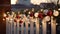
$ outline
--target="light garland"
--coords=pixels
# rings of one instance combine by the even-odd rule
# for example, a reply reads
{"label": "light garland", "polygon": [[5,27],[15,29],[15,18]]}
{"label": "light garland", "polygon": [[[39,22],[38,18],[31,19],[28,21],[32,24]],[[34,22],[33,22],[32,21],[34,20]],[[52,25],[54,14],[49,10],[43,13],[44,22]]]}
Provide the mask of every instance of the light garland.
{"label": "light garland", "polygon": [[[46,16],[44,16],[45,14],[49,12],[47,9],[44,10],[42,8],[41,11],[45,11],[42,13],[42,12],[40,12],[38,13],[38,12],[30,12],[29,10],[28,14],[29,16],[27,16],[24,14],[24,16],[23,16],[23,14],[20,14],[20,12],[17,12],[17,13],[14,12],[12,12],[12,14],[10,15],[10,13],[8,11],[7,14],[5,12],[3,16],[5,18],[3,20],[5,20],[7,18],[7,19],[9,18],[10,19],[9,17],[13,18],[13,19],[19,19],[22,18],[23,20],[24,16],[27,18],[32,17],[34,18],[35,17],[36,18],[36,17],[40,19],[43,19],[44,18],[46,21],[50,21],[50,16],[52,16],[52,15],[46,15]],[[54,11],[53,14],[54,16],[58,16],[59,15],[59,12],[55,10]],[[32,11],[34,11],[34,8],[32,8]],[[26,10],[28,10],[27,8]],[[17,14],[17,13],[19,13]],[[32,21],[34,20],[34,19]],[[51,11],[50,12],[51,12]],[[46,13],[45,13],[46,12]],[[45,14],[44,13],[45,13]],[[22,18],[23,17],[23,18]]]}

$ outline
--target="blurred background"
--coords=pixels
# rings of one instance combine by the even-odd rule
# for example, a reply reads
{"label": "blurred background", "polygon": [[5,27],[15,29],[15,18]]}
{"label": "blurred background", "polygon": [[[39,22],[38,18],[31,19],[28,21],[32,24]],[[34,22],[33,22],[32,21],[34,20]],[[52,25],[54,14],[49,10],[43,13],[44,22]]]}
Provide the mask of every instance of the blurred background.
{"label": "blurred background", "polygon": [[[3,13],[7,12],[10,11],[8,12],[13,11],[18,11],[22,10],[23,11],[25,9],[29,9],[33,8],[36,9],[37,12],[37,10],[42,8],[43,9],[49,9],[50,8],[58,10],[56,9],[60,8],[60,0],[0,0],[0,34],[6,34],[6,22],[2,20],[3,18]],[[58,25],[57,26],[57,34],[59,34],[60,30],[60,25],[59,20],[60,22],[60,16],[59,16],[57,17],[56,17]],[[48,6],[48,7],[47,8],[47,6]]]}

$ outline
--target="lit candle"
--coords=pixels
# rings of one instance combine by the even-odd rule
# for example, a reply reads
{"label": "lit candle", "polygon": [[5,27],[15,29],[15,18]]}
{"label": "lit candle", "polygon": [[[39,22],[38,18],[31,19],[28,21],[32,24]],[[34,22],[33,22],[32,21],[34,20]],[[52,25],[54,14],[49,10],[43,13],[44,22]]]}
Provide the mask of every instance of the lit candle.
{"label": "lit candle", "polygon": [[10,29],[9,18],[6,18],[6,34],[10,34]]}
{"label": "lit candle", "polygon": [[33,23],[34,25],[33,21],[33,17],[30,17],[30,34],[34,34],[34,28]]}
{"label": "lit candle", "polygon": [[13,17],[14,21],[14,34],[16,34],[16,24],[17,20],[15,19],[16,15],[15,13],[14,15],[14,19]]}
{"label": "lit candle", "polygon": [[47,32],[46,28],[47,30],[47,25],[45,19],[44,20],[43,18],[42,23],[43,34],[48,34],[45,32]]}
{"label": "lit candle", "polygon": [[14,22],[14,34],[16,34],[16,22]]}
{"label": "lit candle", "polygon": [[36,34],[39,34],[39,19],[37,18],[35,19],[36,23],[35,21],[36,27]]}
{"label": "lit candle", "polygon": [[14,34],[11,32],[13,31],[12,28],[13,23],[13,19],[10,17],[9,21],[10,19],[9,24],[10,22],[10,34]]}
{"label": "lit candle", "polygon": [[53,20],[53,16],[51,16],[51,34],[56,34],[56,20]]}
{"label": "lit candle", "polygon": [[19,20],[18,18],[16,25],[17,23],[17,34],[19,34]]}
{"label": "lit candle", "polygon": [[26,33],[24,34],[28,34],[28,21],[29,21],[27,17],[25,15],[24,18],[25,22],[24,20],[26,27]]}

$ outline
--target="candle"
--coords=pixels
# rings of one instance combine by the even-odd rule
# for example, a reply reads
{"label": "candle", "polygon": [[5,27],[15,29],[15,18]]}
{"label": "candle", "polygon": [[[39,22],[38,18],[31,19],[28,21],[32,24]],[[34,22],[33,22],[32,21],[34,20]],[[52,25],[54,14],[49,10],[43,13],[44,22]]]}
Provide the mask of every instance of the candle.
{"label": "candle", "polygon": [[14,22],[14,34],[16,34],[16,22]]}
{"label": "candle", "polygon": [[28,34],[28,22],[27,18],[25,22],[26,28],[26,34]]}
{"label": "candle", "polygon": [[34,34],[34,28],[33,23],[34,25],[33,21],[33,17],[31,17],[30,20],[30,34]]}
{"label": "candle", "polygon": [[47,32],[46,28],[47,30],[47,25],[45,19],[44,20],[43,18],[42,23],[43,34],[48,34],[45,32]]}
{"label": "candle", "polygon": [[17,23],[17,34],[19,34],[19,21],[18,19],[16,25]]}
{"label": "candle", "polygon": [[10,26],[10,34],[14,34],[12,32],[12,24],[13,26],[12,22],[13,24],[13,20],[10,16],[10,22],[9,20]]}
{"label": "candle", "polygon": [[23,27],[24,23],[22,23],[21,26],[21,34],[24,34],[24,25]]}
{"label": "candle", "polygon": [[6,18],[6,34],[10,34],[10,30],[8,29],[10,29],[9,18]]}
{"label": "candle", "polygon": [[51,34],[56,34],[56,20],[53,20],[53,16],[51,16]]}

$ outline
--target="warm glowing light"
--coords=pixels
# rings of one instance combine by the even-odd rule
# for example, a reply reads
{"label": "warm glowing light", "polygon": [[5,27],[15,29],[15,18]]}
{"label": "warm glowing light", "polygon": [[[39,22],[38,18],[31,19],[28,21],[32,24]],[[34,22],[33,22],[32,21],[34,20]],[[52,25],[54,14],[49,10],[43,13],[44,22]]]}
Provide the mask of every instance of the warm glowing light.
{"label": "warm glowing light", "polygon": [[40,5],[40,0],[31,0],[31,3],[35,5]]}
{"label": "warm glowing light", "polygon": [[38,17],[38,13],[34,13],[36,14],[33,16]]}
{"label": "warm glowing light", "polygon": [[9,12],[6,13],[9,14]]}
{"label": "warm glowing light", "polygon": [[27,12],[30,14],[32,12]]}
{"label": "warm glowing light", "polygon": [[6,17],[8,15],[4,14],[3,16]]}
{"label": "warm glowing light", "polygon": [[43,11],[43,9],[40,10]]}
{"label": "warm glowing light", "polygon": [[59,11],[60,9],[60,8],[58,9]]}
{"label": "warm glowing light", "polygon": [[5,21],[5,19],[2,20]]}
{"label": "warm glowing light", "polygon": [[11,4],[16,4],[16,1],[18,0],[11,0]]}
{"label": "warm glowing light", "polygon": [[58,25],[58,23],[55,24]]}
{"label": "warm glowing light", "polygon": [[12,16],[13,15],[16,13],[12,12]]}
{"label": "warm glowing light", "polygon": [[59,14],[59,12],[55,10],[54,10],[53,14],[54,16],[58,16]]}

